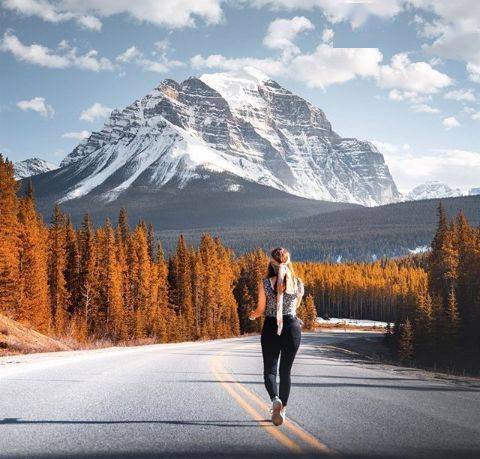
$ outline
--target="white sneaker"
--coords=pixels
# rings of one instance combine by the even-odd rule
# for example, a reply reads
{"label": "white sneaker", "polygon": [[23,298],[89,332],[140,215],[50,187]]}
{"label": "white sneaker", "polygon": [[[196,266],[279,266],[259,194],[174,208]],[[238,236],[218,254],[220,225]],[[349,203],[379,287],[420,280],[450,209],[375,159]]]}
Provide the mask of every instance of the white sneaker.
{"label": "white sneaker", "polygon": [[280,410],[280,415],[282,419],[282,424],[285,421],[286,417],[286,407],[283,407],[281,411]]}
{"label": "white sneaker", "polygon": [[277,398],[276,396],[272,402],[272,407],[271,411],[272,413],[272,423],[276,426],[278,426],[282,424],[284,419],[281,413],[283,409],[283,405],[281,401],[278,397]]}

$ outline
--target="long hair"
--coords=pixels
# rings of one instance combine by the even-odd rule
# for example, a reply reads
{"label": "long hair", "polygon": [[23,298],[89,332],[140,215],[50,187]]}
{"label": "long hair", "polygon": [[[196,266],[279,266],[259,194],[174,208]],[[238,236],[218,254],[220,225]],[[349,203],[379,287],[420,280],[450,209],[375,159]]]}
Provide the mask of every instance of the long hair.
{"label": "long hair", "polygon": [[[291,275],[293,282],[296,278],[292,263],[290,261],[290,253],[284,247],[279,247],[272,250],[271,255],[272,260],[278,264],[286,263]],[[267,277],[276,277],[274,286],[274,290],[277,294],[285,292],[287,288],[287,276],[285,276],[282,283],[278,283],[278,267],[270,260],[268,267]]]}

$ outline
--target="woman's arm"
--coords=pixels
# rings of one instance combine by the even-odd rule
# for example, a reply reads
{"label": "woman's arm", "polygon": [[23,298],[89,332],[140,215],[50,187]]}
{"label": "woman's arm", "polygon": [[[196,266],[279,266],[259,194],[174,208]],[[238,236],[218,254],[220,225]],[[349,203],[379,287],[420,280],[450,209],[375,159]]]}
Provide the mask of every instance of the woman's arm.
{"label": "woman's arm", "polygon": [[263,315],[265,311],[266,305],[266,299],[264,287],[262,281],[260,281],[258,285],[258,296],[257,307],[254,311],[249,314],[249,318],[250,320],[254,320]]}
{"label": "woman's arm", "polygon": [[300,307],[304,294],[304,287],[303,282],[299,279],[297,279],[297,282],[299,282],[298,288],[297,299],[296,309],[298,309]]}

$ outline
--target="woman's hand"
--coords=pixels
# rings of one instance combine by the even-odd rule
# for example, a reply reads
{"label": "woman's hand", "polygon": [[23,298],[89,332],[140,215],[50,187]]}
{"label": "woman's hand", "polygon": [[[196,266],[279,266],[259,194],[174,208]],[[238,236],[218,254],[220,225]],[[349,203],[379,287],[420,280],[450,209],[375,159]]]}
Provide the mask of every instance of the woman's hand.
{"label": "woman's hand", "polygon": [[266,301],[265,292],[263,284],[263,281],[259,281],[258,286],[258,303],[257,308],[248,315],[248,318],[253,321],[254,320],[263,315],[264,312],[266,307]]}

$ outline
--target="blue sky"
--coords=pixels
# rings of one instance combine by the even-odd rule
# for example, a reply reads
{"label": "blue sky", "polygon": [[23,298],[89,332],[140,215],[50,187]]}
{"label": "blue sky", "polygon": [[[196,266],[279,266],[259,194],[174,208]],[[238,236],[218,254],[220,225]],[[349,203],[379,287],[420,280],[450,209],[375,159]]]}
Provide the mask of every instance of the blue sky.
{"label": "blue sky", "polygon": [[145,94],[166,77],[181,80],[191,75],[222,71],[233,71],[246,65],[258,67],[284,86],[322,108],[339,135],[372,140],[384,154],[399,188],[404,191],[427,180],[439,180],[464,190],[480,184],[480,2],[476,0],[384,0],[380,1],[284,0],[138,0],[0,0],[0,150],[15,162],[35,155],[58,164],[87,133],[101,129],[110,109],[123,107]]}

